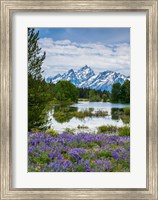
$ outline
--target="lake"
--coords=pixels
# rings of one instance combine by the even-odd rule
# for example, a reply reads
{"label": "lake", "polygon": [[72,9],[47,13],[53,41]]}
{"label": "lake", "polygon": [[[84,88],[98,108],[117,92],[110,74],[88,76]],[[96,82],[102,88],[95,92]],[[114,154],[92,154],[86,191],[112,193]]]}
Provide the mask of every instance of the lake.
{"label": "lake", "polygon": [[[50,122],[51,129],[55,129],[56,130],[60,133],[64,131],[65,128],[76,129],[76,132],[81,132],[83,128],[78,128],[78,126],[83,127],[88,127],[83,129],[85,131],[97,132],[97,127],[104,125],[112,125],[120,127],[124,125],[125,123],[122,119],[118,117],[114,117],[112,112],[114,109],[118,109],[118,110],[125,107],[130,107],[130,104],[111,103],[109,102],[97,102],[79,101],[79,102],[70,106],[54,106],[48,113],[48,118]],[[98,111],[105,111],[109,114],[108,115],[103,117],[94,117],[96,116],[88,117],[84,117],[83,119],[79,119],[79,118],[73,116],[73,112],[77,112],[82,111],[89,110],[91,109],[93,113],[97,112]],[[55,117],[59,115],[55,115],[60,113],[60,118]]]}

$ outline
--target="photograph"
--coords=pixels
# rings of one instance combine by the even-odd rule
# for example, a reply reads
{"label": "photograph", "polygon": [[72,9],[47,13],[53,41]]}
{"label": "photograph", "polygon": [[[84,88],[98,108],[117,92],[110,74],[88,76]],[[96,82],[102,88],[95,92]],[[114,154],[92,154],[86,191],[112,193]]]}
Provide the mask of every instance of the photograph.
{"label": "photograph", "polygon": [[59,28],[51,27],[29,27],[27,31],[27,47],[28,81],[28,172],[130,172],[130,70],[131,66],[130,55],[130,28],[126,27],[111,27],[101,27],[97,28],[93,27],[63,27]]}
{"label": "photograph", "polygon": [[61,199],[78,200],[113,200],[158,200],[158,93],[158,0],[135,1],[129,0],[99,0],[89,1],[85,0],[59,1],[51,0],[47,1],[33,0],[0,0],[1,4],[0,47],[0,105],[0,147],[1,151],[0,162],[0,194],[0,200],[40,200],[57,200]]}

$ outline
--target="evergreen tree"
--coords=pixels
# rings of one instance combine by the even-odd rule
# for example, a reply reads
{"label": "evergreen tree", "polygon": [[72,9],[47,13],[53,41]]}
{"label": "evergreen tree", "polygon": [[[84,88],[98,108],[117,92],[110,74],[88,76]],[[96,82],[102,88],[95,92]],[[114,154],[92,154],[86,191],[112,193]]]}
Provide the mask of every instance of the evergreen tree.
{"label": "evergreen tree", "polygon": [[120,94],[121,84],[120,83],[116,83],[114,84],[113,84],[111,96],[111,102],[118,103],[120,100]]}
{"label": "evergreen tree", "polygon": [[118,102],[123,103],[130,103],[130,82],[131,81],[127,80],[121,85],[120,83],[113,84],[111,96],[111,102],[118,103]]}
{"label": "evergreen tree", "polygon": [[41,67],[46,55],[45,51],[41,56],[41,49],[38,44],[39,36],[39,31],[37,32],[32,28],[28,28],[28,76],[33,78],[37,80],[42,79],[42,72]]}
{"label": "evergreen tree", "polygon": [[90,90],[89,93],[89,101],[91,101],[92,102],[96,100],[95,96],[96,98],[95,90]]}
{"label": "evergreen tree", "polygon": [[54,90],[54,95],[56,99],[62,103],[66,103],[77,102],[78,100],[79,93],[77,88],[69,81],[63,80],[64,81],[60,81],[55,85]]}
{"label": "evergreen tree", "polygon": [[29,132],[32,128],[38,128],[42,127],[45,122],[45,116],[44,109],[46,105],[47,99],[47,89],[48,89],[45,82],[42,78],[42,72],[41,67],[46,55],[46,53],[41,54],[41,48],[39,48],[38,44],[39,36],[39,32],[35,32],[34,28],[29,28],[28,31],[28,128]]}
{"label": "evergreen tree", "polygon": [[108,98],[107,96],[108,95],[104,93],[102,96],[103,103],[104,102],[106,102]]}
{"label": "evergreen tree", "polygon": [[126,80],[121,87],[120,96],[120,101],[123,103],[130,103],[130,81],[128,80]]}

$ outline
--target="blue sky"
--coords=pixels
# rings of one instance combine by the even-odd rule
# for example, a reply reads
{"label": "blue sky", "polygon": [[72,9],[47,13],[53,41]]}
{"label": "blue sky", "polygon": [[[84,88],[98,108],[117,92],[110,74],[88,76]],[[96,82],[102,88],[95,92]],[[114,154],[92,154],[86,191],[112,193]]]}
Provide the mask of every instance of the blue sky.
{"label": "blue sky", "polygon": [[39,33],[40,38],[46,38],[44,37],[51,38],[54,40],[69,40],[73,42],[82,43],[92,43],[101,42],[105,44],[125,43],[130,43],[130,28],[51,28],[39,28],[40,34]]}
{"label": "blue sky", "polygon": [[46,51],[46,58],[44,62],[42,67],[44,71],[44,77],[53,76],[59,73],[63,73],[72,68],[77,71],[81,67],[85,65],[89,66],[97,73],[107,70],[117,71],[126,75],[130,75],[130,28],[36,28],[36,30],[39,30],[39,44],[42,49],[42,51]]}

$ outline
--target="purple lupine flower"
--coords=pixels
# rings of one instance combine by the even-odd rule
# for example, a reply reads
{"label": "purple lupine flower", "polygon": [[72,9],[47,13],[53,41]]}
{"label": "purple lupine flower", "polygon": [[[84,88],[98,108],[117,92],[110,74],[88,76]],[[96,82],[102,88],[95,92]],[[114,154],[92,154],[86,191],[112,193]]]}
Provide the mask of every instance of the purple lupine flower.
{"label": "purple lupine flower", "polygon": [[[130,159],[130,137],[126,136],[122,136],[102,134],[78,133],[80,134],[74,135],[67,133],[60,134],[57,136],[52,138],[51,134],[46,134],[45,132],[37,133],[33,133],[29,132],[28,135],[28,155],[29,171],[47,171],[56,172],[69,171],[76,172],[77,170],[90,172],[101,171],[105,171],[120,170],[124,169],[124,171],[129,171]],[[104,156],[100,158],[98,152],[103,150],[106,150],[112,154],[112,157],[104,158]],[[97,144],[95,148],[89,148],[88,144],[92,142]],[[122,160],[125,161],[126,165],[125,168],[122,163],[119,166],[118,163]],[[79,148],[80,144],[84,144],[86,148]],[[111,145],[115,145],[115,149],[111,148]],[[81,166],[78,168],[79,164]]]}

